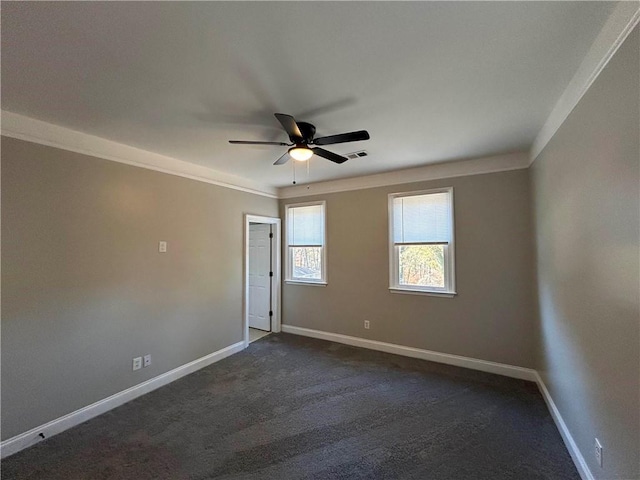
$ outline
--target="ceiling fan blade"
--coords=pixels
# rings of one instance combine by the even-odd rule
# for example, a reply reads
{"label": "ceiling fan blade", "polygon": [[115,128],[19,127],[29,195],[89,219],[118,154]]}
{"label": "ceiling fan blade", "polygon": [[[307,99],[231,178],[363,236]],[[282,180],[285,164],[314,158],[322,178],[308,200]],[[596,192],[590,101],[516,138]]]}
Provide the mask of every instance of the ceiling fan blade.
{"label": "ceiling fan blade", "polygon": [[279,113],[274,113],[275,116],[281,124],[287,133],[292,142],[297,143],[297,140],[302,140],[303,136],[293,116],[285,114]]}
{"label": "ceiling fan blade", "polygon": [[313,143],[317,145],[326,145],[358,141],[366,140],[370,139],[369,133],[365,130],[358,131],[352,132],[329,136],[322,137],[314,139]]}
{"label": "ceiling fan blade", "polygon": [[270,145],[285,146],[289,146],[292,145],[287,143],[281,142],[257,141],[249,141],[233,140],[229,140],[230,145],[231,144],[235,144],[256,145]]}
{"label": "ceiling fan blade", "polygon": [[342,156],[329,151],[322,148],[317,147],[311,149],[313,152],[315,154],[326,159],[339,164],[346,162],[348,158]]}
{"label": "ceiling fan blade", "polygon": [[289,160],[290,156],[288,152],[287,152],[279,158],[274,164],[275,165],[281,165],[285,163]]}

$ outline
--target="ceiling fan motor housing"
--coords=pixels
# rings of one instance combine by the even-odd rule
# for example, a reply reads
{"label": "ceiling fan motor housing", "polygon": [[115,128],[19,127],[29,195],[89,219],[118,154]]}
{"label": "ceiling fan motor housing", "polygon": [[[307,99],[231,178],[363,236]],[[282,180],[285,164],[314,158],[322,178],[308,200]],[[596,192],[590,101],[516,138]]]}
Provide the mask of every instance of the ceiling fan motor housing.
{"label": "ceiling fan motor housing", "polygon": [[[311,143],[313,139],[316,132],[315,126],[309,123],[305,122],[297,122],[298,127],[302,136],[302,143],[306,144],[307,143]],[[299,139],[291,138],[291,142],[298,143]]]}

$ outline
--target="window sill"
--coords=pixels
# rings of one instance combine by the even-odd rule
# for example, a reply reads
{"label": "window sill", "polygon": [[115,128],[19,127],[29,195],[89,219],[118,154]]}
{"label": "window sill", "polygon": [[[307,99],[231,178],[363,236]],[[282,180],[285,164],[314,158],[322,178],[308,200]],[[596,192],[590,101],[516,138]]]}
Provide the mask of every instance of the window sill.
{"label": "window sill", "polygon": [[426,296],[431,296],[448,298],[452,298],[456,296],[458,292],[446,291],[428,291],[409,289],[405,289],[394,287],[389,288],[390,293],[397,294],[421,295]]}
{"label": "window sill", "polygon": [[316,286],[325,287],[327,286],[327,282],[308,281],[294,280],[285,280],[286,285],[287,284],[295,285]]}

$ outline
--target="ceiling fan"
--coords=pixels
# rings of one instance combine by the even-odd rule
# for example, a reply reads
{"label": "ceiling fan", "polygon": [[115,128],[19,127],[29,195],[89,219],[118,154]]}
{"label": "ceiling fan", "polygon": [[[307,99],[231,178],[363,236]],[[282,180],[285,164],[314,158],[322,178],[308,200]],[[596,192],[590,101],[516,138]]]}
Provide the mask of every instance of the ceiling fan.
{"label": "ceiling fan", "polygon": [[290,157],[299,161],[306,161],[314,154],[331,161],[340,164],[348,160],[348,158],[329,151],[318,146],[312,148],[308,145],[327,145],[366,140],[370,139],[369,133],[365,130],[356,131],[352,132],[328,136],[318,138],[314,138],[316,130],[315,126],[309,123],[303,122],[296,122],[293,116],[275,112],[275,116],[281,124],[289,137],[291,143],[279,142],[230,140],[229,143],[234,144],[287,146],[292,147],[273,164],[280,165],[286,163]]}

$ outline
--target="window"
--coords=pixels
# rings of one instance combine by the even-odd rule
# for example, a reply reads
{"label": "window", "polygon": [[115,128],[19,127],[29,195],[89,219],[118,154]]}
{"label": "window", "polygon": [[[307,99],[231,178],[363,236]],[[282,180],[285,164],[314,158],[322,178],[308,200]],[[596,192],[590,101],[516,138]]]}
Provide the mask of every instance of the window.
{"label": "window", "polygon": [[390,255],[390,291],[416,293],[455,294],[454,265],[453,188],[443,188],[434,190],[389,195]]}
{"label": "window", "polygon": [[325,201],[291,205],[287,205],[285,209],[287,234],[287,267],[287,281],[317,284],[326,284],[325,215]]}

